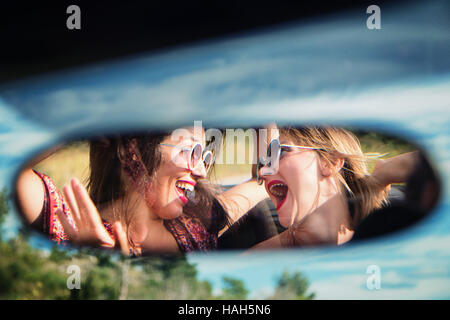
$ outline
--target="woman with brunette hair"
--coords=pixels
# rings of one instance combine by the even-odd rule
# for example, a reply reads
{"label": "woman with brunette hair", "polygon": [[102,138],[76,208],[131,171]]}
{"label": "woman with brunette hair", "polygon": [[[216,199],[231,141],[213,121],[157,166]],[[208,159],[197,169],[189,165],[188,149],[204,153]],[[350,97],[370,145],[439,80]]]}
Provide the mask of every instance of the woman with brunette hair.
{"label": "woman with brunette hair", "polygon": [[105,247],[120,246],[123,252],[131,252],[136,255],[148,252],[174,252],[209,251],[217,246],[218,231],[227,225],[229,218],[216,199],[213,190],[203,181],[212,162],[211,153],[205,150],[205,137],[195,137],[193,128],[186,128],[182,136],[158,134],[134,135],[98,140],[90,142],[90,176],[88,186],[89,193],[76,179],[72,179],[70,185],[63,187],[64,199],[49,177],[30,169],[24,171],[19,178],[17,188],[17,199],[27,221],[46,233],[56,242],[69,240],[74,243]]}

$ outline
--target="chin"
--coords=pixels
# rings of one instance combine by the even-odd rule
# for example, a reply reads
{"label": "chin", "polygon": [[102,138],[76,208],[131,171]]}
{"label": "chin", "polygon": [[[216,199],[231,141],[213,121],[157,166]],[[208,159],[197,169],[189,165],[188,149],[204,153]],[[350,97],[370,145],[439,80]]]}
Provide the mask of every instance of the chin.
{"label": "chin", "polygon": [[161,206],[157,213],[158,217],[164,220],[168,220],[177,218],[181,216],[183,212],[183,206],[180,205],[176,203],[172,202],[173,203],[170,203],[165,206]]}
{"label": "chin", "polygon": [[284,227],[287,228],[293,225],[294,219],[294,218],[291,214],[285,215],[282,213],[286,212],[290,212],[289,209],[293,210],[290,208],[281,208],[278,213],[278,216],[280,224]]}
{"label": "chin", "polygon": [[164,214],[163,220],[164,219],[168,220],[170,219],[174,219],[180,217],[183,213],[183,209],[182,207],[178,207],[176,208],[171,208],[167,210]]}
{"label": "chin", "polygon": [[293,225],[295,220],[294,209],[292,203],[292,199],[288,194],[285,199],[283,201],[280,208],[277,211],[280,224],[284,227],[287,228]]}

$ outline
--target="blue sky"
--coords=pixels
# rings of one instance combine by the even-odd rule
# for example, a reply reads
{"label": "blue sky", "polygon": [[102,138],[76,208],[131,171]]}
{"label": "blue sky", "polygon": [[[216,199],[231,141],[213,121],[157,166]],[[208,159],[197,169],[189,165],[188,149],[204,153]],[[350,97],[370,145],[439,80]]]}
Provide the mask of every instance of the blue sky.
{"label": "blue sky", "polygon": [[[412,229],[396,235],[347,248],[272,252],[243,256],[239,253],[200,255],[193,255],[188,258],[198,265],[199,276],[212,282],[216,290],[220,290],[222,275],[230,275],[244,280],[254,299],[269,295],[277,278],[285,268],[303,271],[311,282],[311,289],[322,299],[369,298],[443,298],[450,299],[450,200],[450,137],[449,133],[450,91],[450,51],[449,22],[446,14],[449,4],[442,1],[431,4],[413,5],[383,14],[382,29],[378,33],[366,30],[364,16],[354,15],[332,17],[326,21],[312,21],[263,34],[254,33],[216,43],[208,43],[155,56],[139,56],[130,60],[98,65],[75,71],[9,85],[0,89],[0,186],[11,186],[14,173],[25,160],[41,147],[53,143],[58,137],[82,131],[98,131],[106,128],[177,127],[202,120],[204,125],[236,127],[271,121],[330,121],[336,124],[351,124],[388,131],[412,139],[425,147],[444,181],[443,203],[429,219]],[[370,291],[366,287],[366,268],[372,264],[379,265],[382,273],[381,290]],[[18,223],[14,211],[7,218],[7,233],[13,235]]]}

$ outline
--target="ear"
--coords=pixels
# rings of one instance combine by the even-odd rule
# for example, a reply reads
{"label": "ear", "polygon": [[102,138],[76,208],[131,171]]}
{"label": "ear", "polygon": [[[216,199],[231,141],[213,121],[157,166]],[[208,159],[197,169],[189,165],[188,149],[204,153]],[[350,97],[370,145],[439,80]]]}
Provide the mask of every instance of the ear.
{"label": "ear", "polygon": [[344,164],[344,159],[342,158],[337,158],[334,164],[328,162],[323,159],[319,160],[320,171],[323,177],[328,177],[335,174],[341,170]]}
{"label": "ear", "polygon": [[[119,160],[122,164],[123,165],[126,161],[127,163],[127,156],[129,157],[131,153],[131,156],[133,160],[137,160],[137,156],[134,150],[135,150],[136,146],[137,143],[135,139],[133,139],[128,143],[124,144],[123,140],[119,140],[118,146],[117,149],[117,155]],[[125,149],[128,148],[128,150]]]}
{"label": "ear", "polygon": [[336,173],[340,171],[343,168],[345,161],[343,158],[339,158],[336,161],[335,165],[334,163],[334,169]]}

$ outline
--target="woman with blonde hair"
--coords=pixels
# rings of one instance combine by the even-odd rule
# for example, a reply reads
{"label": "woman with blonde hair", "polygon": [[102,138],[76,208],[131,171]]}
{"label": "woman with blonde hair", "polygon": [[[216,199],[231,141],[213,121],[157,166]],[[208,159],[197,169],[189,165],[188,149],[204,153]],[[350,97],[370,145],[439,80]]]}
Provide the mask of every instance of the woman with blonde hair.
{"label": "woman with blonde hair", "polygon": [[[386,205],[387,186],[397,178],[391,173],[392,163],[388,168],[378,165],[373,174],[369,175],[366,164],[367,158],[363,153],[358,139],[354,134],[342,128],[309,126],[301,128],[281,128],[268,146],[267,155],[258,162],[257,174],[259,182],[264,182],[266,190],[278,213],[280,224],[285,227],[286,231],[255,246],[255,248],[266,248],[290,246],[305,246],[329,244],[341,244],[350,240],[356,227],[366,217],[374,210]],[[403,156],[409,164],[414,161],[414,154]],[[406,174],[398,179],[405,181]],[[397,164],[403,159],[395,159]]]}

